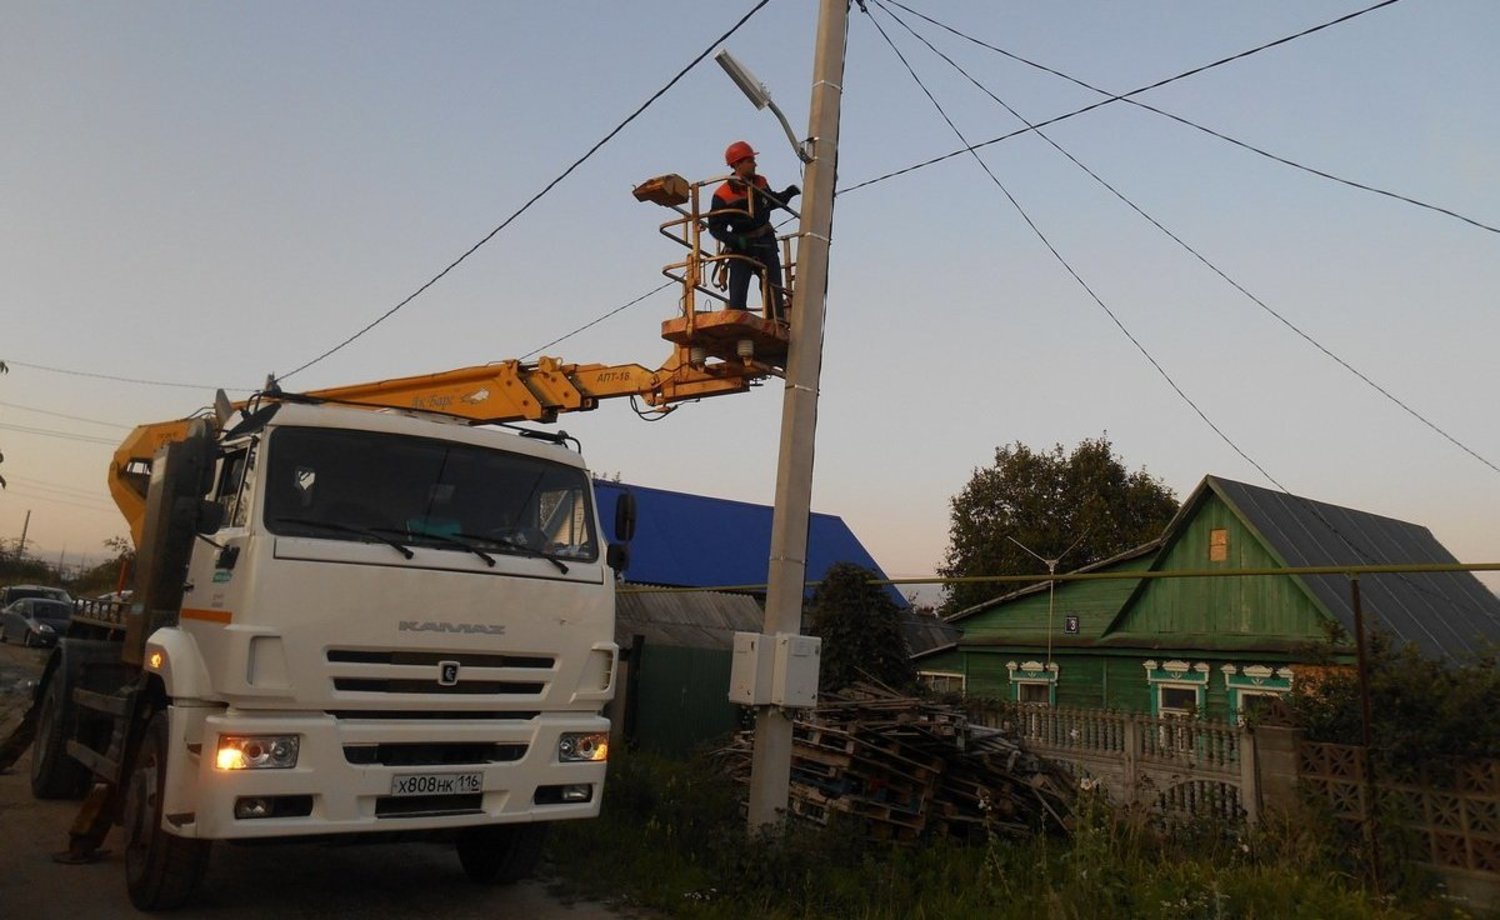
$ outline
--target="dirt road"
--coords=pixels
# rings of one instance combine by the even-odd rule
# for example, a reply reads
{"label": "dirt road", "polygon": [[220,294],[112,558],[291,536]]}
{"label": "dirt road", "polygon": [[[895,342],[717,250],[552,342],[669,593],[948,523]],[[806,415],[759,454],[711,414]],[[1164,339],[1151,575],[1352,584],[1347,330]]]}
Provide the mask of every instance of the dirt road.
{"label": "dirt road", "polygon": [[[502,887],[479,887],[466,880],[450,847],[433,844],[401,844],[334,847],[309,845],[249,847],[218,844],[197,901],[172,917],[234,920],[265,917],[328,918],[358,916],[389,918],[487,918],[491,920],[617,920],[631,916],[595,903],[567,904],[550,895],[540,882]],[[108,856],[96,865],[68,866],[54,863],[48,854],[64,848],[77,803],[34,801],[29,792],[29,761],[23,758],[10,773],[0,775],[0,916],[11,918],[105,918],[142,916],[130,906],[125,889],[118,828],[107,839]],[[38,675],[45,652],[24,649],[0,644],[0,734],[6,733],[19,717],[29,682]]]}

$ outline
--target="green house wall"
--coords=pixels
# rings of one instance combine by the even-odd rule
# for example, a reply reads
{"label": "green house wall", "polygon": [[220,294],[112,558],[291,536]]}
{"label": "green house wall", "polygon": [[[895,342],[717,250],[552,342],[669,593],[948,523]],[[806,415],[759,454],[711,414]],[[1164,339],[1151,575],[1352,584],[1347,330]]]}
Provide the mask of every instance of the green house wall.
{"label": "green house wall", "polygon": [[[1052,699],[1059,706],[1154,712],[1158,696],[1144,663],[1178,660],[1210,667],[1201,714],[1211,718],[1233,718],[1240,693],[1230,688],[1222,666],[1267,665],[1277,669],[1293,662],[1301,645],[1324,640],[1327,615],[1291,576],[1247,576],[1228,578],[1120,578],[1058,583],[1052,596],[1044,589],[1017,596],[957,622],[964,632],[957,649],[920,661],[920,669],[963,673],[968,695],[1014,700],[1017,692],[1007,663],[1053,662],[1057,667]],[[1274,569],[1285,565],[1214,491],[1206,488],[1162,548],[1094,571],[1127,574],[1155,570]],[[1210,561],[1210,533],[1217,528],[1227,531],[1226,559]],[[1069,616],[1078,617],[1077,633],[1065,631]]]}
{"label": "green house wall", "polygon": [[[1320,639],[1324,634],[1325,615],[1292,576],[1250,576],[1229,578],[1147,579],[1109,634],[1112,641],[1175,646],[1198,649],[1239,649],[1279,647]],[[1155,568],[1163,571],[1274,568],[1284,564],[1267,551],[1261,541],[1217,495],[1209,491],[1200,504],[1197,512],[1164,552]],[[1227,559],[1210,561],[1210,533],[1217,528],[1228,532]]]}

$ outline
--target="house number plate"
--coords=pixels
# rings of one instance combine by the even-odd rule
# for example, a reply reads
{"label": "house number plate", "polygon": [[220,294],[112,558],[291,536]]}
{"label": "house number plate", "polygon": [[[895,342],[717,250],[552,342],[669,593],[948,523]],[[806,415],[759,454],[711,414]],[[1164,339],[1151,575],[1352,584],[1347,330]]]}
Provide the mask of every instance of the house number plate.
{"label": "house number plate", "polygon": [[392,777],[391,795],[398,797],[424,795],[452,795],[478,793],[482,792],[482,774],[478,772],[470,773],[444,773],[398,774]]}

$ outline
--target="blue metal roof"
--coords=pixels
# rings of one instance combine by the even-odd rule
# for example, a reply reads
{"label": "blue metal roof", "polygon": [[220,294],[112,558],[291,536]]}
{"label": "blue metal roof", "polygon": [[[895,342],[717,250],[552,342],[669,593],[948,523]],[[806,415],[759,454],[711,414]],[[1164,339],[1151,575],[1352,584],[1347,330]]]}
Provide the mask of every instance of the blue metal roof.
{"label": "blue metal roof", "polygon": [[[595,480],[602,527],[609,534],[618,496],[627,489],[635,495],[638,521],[624,580],[636,584],[713,588],[754,585],[753,593],[764,596],[768,576],[772,513],[771,506],[708,497],[620,483]],[[851,562],[887,577],[840,517],[815,512],[810,516],[806,578],[818,582],[832,565],[841,562]],[[894,602],[905,608],[908,603],[893,586],[887,588]]]}

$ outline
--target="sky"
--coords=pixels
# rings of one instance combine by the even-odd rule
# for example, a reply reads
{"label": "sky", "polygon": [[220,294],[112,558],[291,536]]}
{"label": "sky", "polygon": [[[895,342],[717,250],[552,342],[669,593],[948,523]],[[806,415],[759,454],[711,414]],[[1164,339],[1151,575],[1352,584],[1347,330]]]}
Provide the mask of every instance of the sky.
{"label": "sky", "polygon": [[[995,182],[967,154],[841,194],[836,203],[818,423],[813,509],[843,517],[891,577],[930,576],[946,552],[951,498],[1007,443],[1043,449],[1106,434],[1129,468],[1146,468],[1183,498],[1209,473],[1424,524],[1464,562],[1500,562],[1500,360],[1500,233],[1280,164],[1150,111],[1116,102],[1043,129],[1051,139],[1264,305],[1231,285],[1034,133],[981,148]],[[210,403],[217,386],[239,396],[327,351],[399,303],[514,213],[753,7],[743,2],[106,2],[3,0],[0,20],[0,358],[11,370],[0,378],[0,538],[18,538],[29,510],[28,544],[46,558],[81,559],[126,530],[104,487],[111,447],[136,423],[180,417]],[[719,176],[727,143],[748,139],[773,186],[798,180],[798,162],[772,114],[756,111],[712,62],[706,59],[555,188],[430,289],[336,354],[285,380],[286,389],[313,389],[545,353],[571,362],[660,364],[671,350],[657,330],[678,308],[670,289],[552,344],[658,285],[679,251],[656,233],[667,212],[632,199],[630,188],[652,175]],[[1499,6],[1489,0],[1404,1],[1136,96],[1138,100],[1303,165],[1500,226]],[[985,43],[1116,94],[1148,85],[1372,6],[1346,0],[1260,0],[1256,3],[906,0],[906,5]],[[1022,123],[872,3],[851,13],[839,158],[841,189],[964,147],[880,35],[878,22],[970,143],[1011,133]],[[782,388],[776,380],[745,395],[697,402],[648,424],[621,399],[561,420],[597,473],[649,486],[770,504],[774,497]],[[767,85],[799,134],[806,128],[817,7],[811,0],[773,0],[723,43]],[[886,4],[1019,115],[1037,123],[1105,97],[940,30]],[[1325,354],[1326,349],[1416,412],[1425,424]]]}

